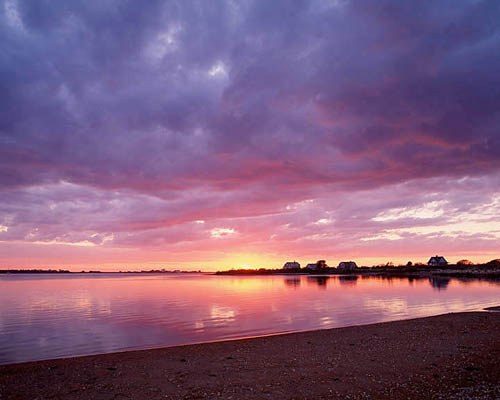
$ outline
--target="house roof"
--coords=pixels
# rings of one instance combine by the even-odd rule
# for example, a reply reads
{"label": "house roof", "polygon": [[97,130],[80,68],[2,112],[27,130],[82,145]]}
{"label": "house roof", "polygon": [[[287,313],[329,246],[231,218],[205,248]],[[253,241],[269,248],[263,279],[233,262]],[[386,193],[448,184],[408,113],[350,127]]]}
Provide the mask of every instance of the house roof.
{"label": "house roof", "polygon": [[436,262],[440,263],[443,262],[447,263],[446,259],[442,256],[433,256],[435,257],[431,257],[428,262],[430,263],[431,262]]}

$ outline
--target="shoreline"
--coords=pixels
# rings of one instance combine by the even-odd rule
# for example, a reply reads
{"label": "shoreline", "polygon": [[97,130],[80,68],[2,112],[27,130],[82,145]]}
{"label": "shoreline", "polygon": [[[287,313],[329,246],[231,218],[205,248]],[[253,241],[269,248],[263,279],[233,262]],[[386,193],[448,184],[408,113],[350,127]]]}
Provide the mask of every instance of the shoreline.
{"label": "shoreline", "polygon": [[419,277],[423,278],[436,276],[457,277],[491,277],[500,278],[500,269],[432,269],[406,270],[402,269],[386,270],[367,270],[359,268],[359,269],[348,271],[316,271],[308,272],[304,271],[296,272],[292,272],[276,270],[257,271],[249,270],[239,270],[219,271],[211,274],[219,276],[239,276],[243,277],[248,276],[339,276],[384,277]]}
{"label": "shoreline", "polygon": [[235,339],[178,346],[2,365],[0,369],[0,399],[45,398],[59,399],[110,398],[157,399],[194,399],[199,398],[240,399],[375,398],[489,398],[500,397],[500,367],[495,359],[500,355],[500,313],[491,311],[443,314],[436,316],[322,330],[276,334],[242,339]]}

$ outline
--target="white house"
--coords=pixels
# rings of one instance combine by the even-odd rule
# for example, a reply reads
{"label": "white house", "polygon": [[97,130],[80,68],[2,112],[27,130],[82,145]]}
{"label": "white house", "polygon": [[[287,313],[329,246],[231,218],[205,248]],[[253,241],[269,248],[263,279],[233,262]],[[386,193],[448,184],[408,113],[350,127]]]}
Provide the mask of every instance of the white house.
{"label": "white house", "polygon": [[283,270],[293,270],[300,269],[300,264],[298,262],[294,261],[292,262],[286,262],[283,267]]}
{"label": "white house", "polygon": [[310,263],[306,265],[305,269],[315,271],[320,269],[318,264],[316,263]]}
{"label": "white house", "polygon": [[444,257],[436,255],[435,257],[431,257],[428,262],[428,266],[444,266],[448,265],[448,263]]}
{"label": "white house", "polygon": [[356,263],[352,261],[349,261],[345,262],[340,262],[337,268],[340,270],[348,271],[353,270],[355,270],[357,267]]}

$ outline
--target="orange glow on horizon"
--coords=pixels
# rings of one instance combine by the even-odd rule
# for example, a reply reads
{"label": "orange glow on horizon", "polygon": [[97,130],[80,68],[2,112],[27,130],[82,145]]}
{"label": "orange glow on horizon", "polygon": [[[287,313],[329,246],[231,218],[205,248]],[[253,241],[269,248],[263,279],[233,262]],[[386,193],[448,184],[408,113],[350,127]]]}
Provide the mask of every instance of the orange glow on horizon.
{"label": "orange glow on horizon", "polygon": [[108,246],[95,246],[91,247],[67,246],[60,244],[43,244],[11,243],[6,246],[4,242],[5,256],[0,261],[0,269],[27,269],[31,268],[48,269],[66,269],[74,272],[96,270],[115,272],[119,271],[162,270],[185,270],[211,272],[233,269],[281,269],[285,262],[297,260],[303,268],[308,264],[324,258],[329,266],[336,267],[340,261],[355,261],[358,266],[371,266],[391,262],[395,265],[405,265],[408,261],[425,263],[437,253],[444,256],[451,264],[463,259],[468,259],[475,263],[482,263],[499,258],[497,253],[492,251],[480,251],[464,253],[451,253],[439,251],[433,253],[416,251],[411,254],[393,253],[389,250],[377,249],[370,254],[359,255],[360,251],[345,251],[344,254],[313,253],[309,250],[296,248],[293,255],[266,253],[231,251],[226,252],[209,250],[196,252],[186,252],[174,254],[168,252],[129,248],[115,248]]}

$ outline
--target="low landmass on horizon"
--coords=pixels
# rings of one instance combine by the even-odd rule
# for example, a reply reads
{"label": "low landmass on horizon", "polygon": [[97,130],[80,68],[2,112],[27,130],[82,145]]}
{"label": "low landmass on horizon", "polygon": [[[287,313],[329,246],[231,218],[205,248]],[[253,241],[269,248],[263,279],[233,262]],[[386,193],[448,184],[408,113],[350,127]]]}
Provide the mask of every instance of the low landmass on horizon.
{"label": "low landmass on horizon", "polygon": [[380,264],[389,254],[397,264],[437,252],[457,260],[468,257],[481,264],[497,257],[500,251],[500,152],[499,7],[497,1],[469,0],[421,2],[386,0],[380,2],[344,0],[211,2],[123,2],[119,0],[74,2],[53,0],[48,3],[6,0],[0,14],[2,96],[0,103],[0,265],[11,268],[131,269],[204,269],[274,267],[287,255],[304,260],[318,254],[327,259],[356,259],[359,265]]}

